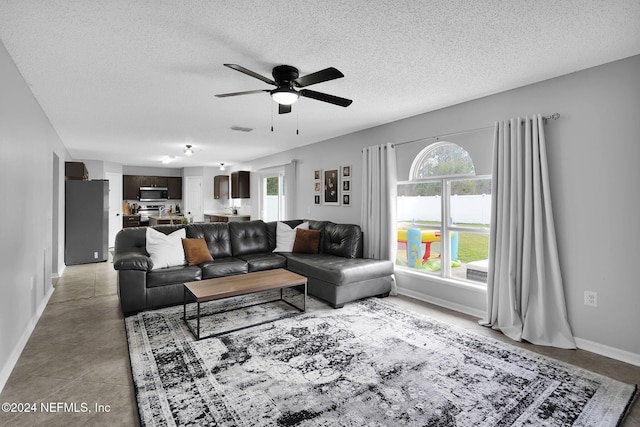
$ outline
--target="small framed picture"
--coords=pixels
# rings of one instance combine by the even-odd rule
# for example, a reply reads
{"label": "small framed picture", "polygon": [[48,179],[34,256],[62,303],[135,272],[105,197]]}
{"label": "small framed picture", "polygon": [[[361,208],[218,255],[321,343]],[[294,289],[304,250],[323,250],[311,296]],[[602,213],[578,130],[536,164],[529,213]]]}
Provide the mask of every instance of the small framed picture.
{"label": "small framed picture", "polygon": [[342,177],[345,178],[350,178],[351,176],[351,166],[349,165],[345,165],[347,166],[342,166]]}
{"label": "small framed picture", "polygon": [[350,180],[346,179],[342,181],[342,191],[346,193],[350,192]]}
{"label": "small framed picture", "polygon": [[342,198],[342,202],[343,206],[351,206],[351,203],[350,194],[343,194]]}
{"label": "small framed picture", "polygon": [[321,203],[321,196],[318,194],[314,196],[314,204],[316,205],[320,205]]}
{"label": "small framed picture", "polygon": [[321,185],[320,181],[318,181],[314,183],[314,192],[316,193],[320,193],[321,191]]}
{"label": "small framed picture", "polygon": [[315,170],[314,173],[314,180],[320,180],[321,178],[321,170]]}
{"label": "small framed picture", "polygon": [[322,201],[324,205],[332,205],[336,206],[340,205],[340,184],[339,168],[332,168],[330,169],[324,169],[322,174],[323,178],[322,187],[323,185],[323,199]]}

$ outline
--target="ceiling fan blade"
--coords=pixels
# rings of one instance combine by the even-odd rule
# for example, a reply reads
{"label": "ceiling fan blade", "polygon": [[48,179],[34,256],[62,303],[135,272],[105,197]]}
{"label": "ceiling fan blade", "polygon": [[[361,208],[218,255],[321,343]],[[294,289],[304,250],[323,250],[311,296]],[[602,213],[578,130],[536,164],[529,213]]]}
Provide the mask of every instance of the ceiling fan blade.
{"label": "ceiling fan blade", "polygon": [[314,91],[306,89],[299,91],[301,97],[302,96],[329,103],[344,107],[348,107],[353,101],[348,99],[335,96],[324,93]]}
{"label": "ceiling fan blade", "polygon": [[252,71],[239,65],[233,64],[224,64],[224,67],[225,66],[248,75],[258,79],[262,81],[272,85],[277,86],[276,82],[270,79]]}
{"label": "ceiling fan blade", "polygon": [[217,97],[228,97],[242,95],[252,94],[264,92],[271,92],[268,90],[253,90],[251,91],[247,91],[228,93],[214,95]]}
{"label": "ceiling fan blade", "polygon": [[291,105],[288,105],[278,104],[279,106],[279,114],[284,114],[289,113],[293,110],[292,109]]}
{"label": "ceiling fan blade", "polygon": [[315,84],[336,79],[344,77],[343,73],[342,73],[334,67],[330,67],[320,71],[297,78],[294,82],[296,87],[304,87]]}

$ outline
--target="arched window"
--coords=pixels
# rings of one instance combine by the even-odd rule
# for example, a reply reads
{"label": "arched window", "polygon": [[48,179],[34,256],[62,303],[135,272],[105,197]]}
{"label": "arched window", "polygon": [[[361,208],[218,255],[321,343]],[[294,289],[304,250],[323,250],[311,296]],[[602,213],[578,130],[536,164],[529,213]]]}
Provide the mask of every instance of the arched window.
{"label": "arched window", "polygon": [[475,175],[475,169],[472,158],[465,149],[454,143],[448,142],[436,142],[423,149],[416,157],[412,164],[409,177],[411,181],[429,178],[462,175]]}

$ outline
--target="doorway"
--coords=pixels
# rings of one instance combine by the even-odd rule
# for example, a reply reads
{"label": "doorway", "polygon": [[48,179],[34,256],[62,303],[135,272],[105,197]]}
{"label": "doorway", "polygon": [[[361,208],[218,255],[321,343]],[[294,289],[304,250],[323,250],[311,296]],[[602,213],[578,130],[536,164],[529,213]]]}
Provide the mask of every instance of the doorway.
{"label": "doorway", "polygon": [[109,218],[108,225],[109,229],[108,238],[108,246],[111,248],[115,246],[115,240],[117,233],[121,230],[123,225],[122,216],[123,184],[123,178],[122,174],[106,172],[105,177],[109,182]]}
{"label": "doorway", "polygon": [[59,233],[60,231],[60,204],[59,200],[60,194],[60,160],[57,154],[53,152],[53,165],[52,188],[52,239],[51,260],[52,278],[58,278],[60,271],[59,259],[60,251]]}
{"label": "doorway", "polygon": [[192,222],[204,222],[203,197],[203,176],[187,176],[185,180],[185,188],[184,213],[192,218]]}
{"label": "doorway", "polygon": [[261,193],[262,217],[263,221],[267,222],[272,221],[281,221],[285,219],[285,207],[284,174],[280,172],[262,176],[262,189]]}

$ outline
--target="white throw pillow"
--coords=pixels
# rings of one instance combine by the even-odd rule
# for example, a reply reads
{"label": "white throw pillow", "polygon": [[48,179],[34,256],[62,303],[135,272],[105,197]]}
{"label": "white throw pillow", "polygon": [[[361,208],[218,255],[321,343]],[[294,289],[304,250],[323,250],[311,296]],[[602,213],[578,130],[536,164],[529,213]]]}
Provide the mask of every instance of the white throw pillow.
{"label": "white throw pillow", "polygon": [[186,264],[183,246],[181,239],[186,237],[186,232],[184,228],[175,231],[168,235],[158,231],[148,226],[146,232],[146,249],[150,256],[153,263],[152,270],[168,267],[182,265]]}
{"label": "white throw pillow", "polygon": [[292,229],[289,225],[278,221],[276,229],[276,247],[272,252],[292,252],[296,236],[296,229],[302,229],[309,230],[309,222],[304,222]]}

